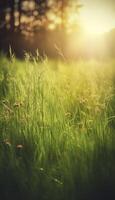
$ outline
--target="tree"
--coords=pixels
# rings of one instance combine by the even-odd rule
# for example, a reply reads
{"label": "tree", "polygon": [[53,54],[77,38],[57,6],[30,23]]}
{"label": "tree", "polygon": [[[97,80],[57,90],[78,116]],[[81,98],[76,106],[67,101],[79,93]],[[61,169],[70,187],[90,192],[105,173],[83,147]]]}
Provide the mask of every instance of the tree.
{"label": "tree", "polygon": [[69,27],[70,30],[72,24],[76,19],[75,17],[77,12],[81,6],[79,5],[77,0],[26,0],[7,0],[3,1],[3,0],[0,3],[1,10],[4,10],[5,13],[4,17],[2,13],[2,19],[1,17],[2,22],[4,21],[8,26],[8,23],[11,31],[15,31],[17,30],[23,32],[21,33],[29,32],[33,32],[41,29],[48,29],[53,30],[58,28],[66,30]]}
{"label": "tree", "polygon": [[4,28],[5,26],[5,11],[7,3],[7,0],[1,0],[0,3],[0,29]]}
{"label": "tree", "polygon": [[9,2],[9,6],[11,10],[10,13],[10,28],[11,32],[14,32],[15,26],[15,19],[14,15],[15,9],[15,0],[10,0]]}

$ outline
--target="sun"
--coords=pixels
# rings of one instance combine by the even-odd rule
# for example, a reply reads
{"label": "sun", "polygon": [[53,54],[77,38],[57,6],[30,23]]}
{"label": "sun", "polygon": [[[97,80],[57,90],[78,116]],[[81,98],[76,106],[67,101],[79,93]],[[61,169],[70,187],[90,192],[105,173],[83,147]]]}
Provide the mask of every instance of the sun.
{"label": "sun", "polygon": [[92,16],[88,15],[84,16],[83,20],[82,18],[82,23],[83,29],[84,29],[86,33],[94,35],[101,34],[102,34],[110,30],[111,28],[110,24],[108,20],[108,18],[107,20],[105,16],[105,19],[103,15],[101,16],[97,14],[97,15],[94,16],[93,14]]}
{"label": "sun", "polygon": [[106,22],[99,20],[95,19],[97,20],[93,19],[89,19],[89,20],[84,22],[83,25],[83,27],[86,33],[94,35],[97,35],[102,34],[108,31],[109,30],[109,26],[108,28]]}
{"label": "sun", "polygon": [[86,9],[84,8],[81,13],[80,18],[82,26],[86,33],[94,35],[101,34],[102,34],[109,31],[114,27],[115,27],[115,20],[114,22],[112,15],[111,17],[110,13],[106,13],[104,10],[92,9],[93,10],[89,9]]}

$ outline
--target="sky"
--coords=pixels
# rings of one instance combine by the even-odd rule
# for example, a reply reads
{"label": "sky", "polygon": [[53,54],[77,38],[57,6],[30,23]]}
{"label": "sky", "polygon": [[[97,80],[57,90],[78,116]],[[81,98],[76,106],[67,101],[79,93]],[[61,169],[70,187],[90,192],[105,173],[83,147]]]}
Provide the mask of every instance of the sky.
{"label": "sky", "polygon": [[84,6],[81,9],[80,14],[80,18],[84,28],[86,31],[86,32],[90,33],[99,34],[110,31],[111,29],[115,28],[115,0],[79,0],[79,2]]}

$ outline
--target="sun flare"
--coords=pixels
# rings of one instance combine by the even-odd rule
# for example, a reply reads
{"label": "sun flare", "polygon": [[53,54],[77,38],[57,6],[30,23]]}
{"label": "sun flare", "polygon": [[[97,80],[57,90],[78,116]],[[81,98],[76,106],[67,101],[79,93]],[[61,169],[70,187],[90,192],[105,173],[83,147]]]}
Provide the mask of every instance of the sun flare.
{"label": "sun flare", "polygon": [[82,18],[81,23],[86,33],[95,35],[98,34],[102,34],[111,30],[113,27],[109,18],[106,18],[106,17],[102,15],[103,16],[96,14],[98,15],[93,15],[91,16],[88,14],[85,15],[85,12],[83,16],[82,14]]}
{"label": "sun flare", "polygon": [[103,8],[101,4],[100,3],[100,7],[98,4],[99,4],[97,1],[97,6],[95,2],[94,1],[94,5],[92,4],[90,0],[86,2],[85,0],[82,0],[83,4],[83,8],[81,9],[80,16],[82,26],[86,33],[94,35],[101,34],[102,34],[109,31],[115,27],[115,16],[111,10],[112,9],[108,8],[103,4]]}
{"label": "sun flare", "polygon": [[83,25],[84,31],[89,34],[97,35],[98,34],[102,34],[106,32],[110,29],[107,25],[106,22],[105,22],[101,20],[100,21],[97,19],[92,19],[90,18],[89,20],[84,22]]}

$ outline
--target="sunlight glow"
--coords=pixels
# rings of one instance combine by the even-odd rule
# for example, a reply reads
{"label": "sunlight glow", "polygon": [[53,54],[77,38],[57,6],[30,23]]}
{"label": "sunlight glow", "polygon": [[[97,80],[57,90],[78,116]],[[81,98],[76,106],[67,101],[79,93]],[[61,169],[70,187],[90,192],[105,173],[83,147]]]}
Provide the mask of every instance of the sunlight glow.
{"label": "sunlight glow", "polygon": [[87,2],[83,0],[82,0],[84,5],[82,9],[81,8],[80,17],[81,23],[84,30],[89,34],[97,35],[98,34],[102,34],[109,31],[115,27],[115,17],[111,11],[108,8],[108,11],[104,5],[99,7],[91,5],[93,4],[93,3],[90,5],[85,3]]}
{"label": "sunlight glow", "polygon": [[99,19],[95,19],[89,18],[89,20],[84,22],[83,26],[86,33],[91,34],[96,34],[94,35],[99,34],[103,34],[105,32],[109,31],[111,28],[105,23],[107,22],[100,19],[99,21]]}

